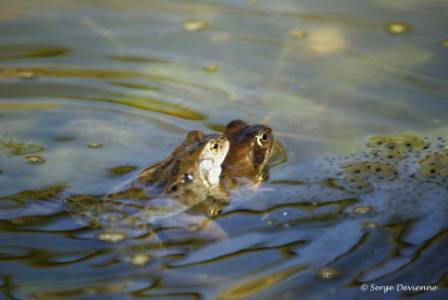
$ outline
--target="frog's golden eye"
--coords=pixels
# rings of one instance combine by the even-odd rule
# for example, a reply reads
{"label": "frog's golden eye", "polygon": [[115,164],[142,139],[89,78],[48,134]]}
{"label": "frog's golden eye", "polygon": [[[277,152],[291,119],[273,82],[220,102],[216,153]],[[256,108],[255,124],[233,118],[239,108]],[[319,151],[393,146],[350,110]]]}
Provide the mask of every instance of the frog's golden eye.
{"label": "frog's golden eye", "polygon": [[256,136],[256,140],[257,144],[261,147],[264,147],[269,140],[270,137],[268,133],[263,131],[263,132],[258,133]]}
{"label": "frog's golden eye", "polygon": [[211,143],[210,148],[211,151],[216,152],[217,152],[219,148],[219,145],[216,141],[215,143]]}

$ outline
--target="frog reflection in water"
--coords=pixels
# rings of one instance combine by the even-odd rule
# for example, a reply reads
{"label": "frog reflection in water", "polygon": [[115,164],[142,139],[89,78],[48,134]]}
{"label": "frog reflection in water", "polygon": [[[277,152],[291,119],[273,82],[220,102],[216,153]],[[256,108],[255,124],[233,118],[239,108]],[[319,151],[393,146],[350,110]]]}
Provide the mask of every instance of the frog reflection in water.
{"label": "frog reflection in water", "polygon": [[224,136],[230,141],[230,147],[229,152],[223,164],[223,177],[245,177],[256,183],[259,183],[266,180],[268,176],[267,164],[275,148],[275,144],[272,129],[264,125],[259,124],[249,125],[245,122],[241,120],[234,120],[227,125],[224,132]]}

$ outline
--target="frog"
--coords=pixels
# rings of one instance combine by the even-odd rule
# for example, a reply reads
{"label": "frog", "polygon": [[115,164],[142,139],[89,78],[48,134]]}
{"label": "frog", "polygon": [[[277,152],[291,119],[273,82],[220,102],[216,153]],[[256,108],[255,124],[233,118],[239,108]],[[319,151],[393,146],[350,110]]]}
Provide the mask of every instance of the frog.
{"label": "frog", "polygon": [[163,244],[162,239],[151,229],[158,226],[165,226],[176,228],[187,228],[193,226],[199,230],[217,238],[225,238],[225,234],[221,228],[212,221],[228,203],[228,195],[220,185],[221,166],[228,152],[230,144],[227,138],[218,134],[208,134],[195,130],[188,133],[183,141],[171,153],[167,158],[144,169],[106,194],[100,195],[77,195],[69,197],[67,201],[73,212],[81,216],[93,226],[102,228],[101,233],[120,232],[136,234],[147,234],[152,231],[151,236],[159,243]]}
{"label": "frog", "polygon": [[250,125],[241,120],[233,120],[226,126],[223,135],[230,141],[230,147],[227,155],[222,165],[222,178],[235,178],[244,177],[257,184],[267,180],[269,176],[268,171],[268,163],[275,149],[280,145],[275,142],[273,132],[271,128],[265,125],[259,124],[254,124]]}
{"label": "frog", "polygon": [[[128,185],[127,189],[122,189],[117,192],[108,194],[106,198],[145,198],[149,199],[168,194],[178,199],[189,207],[214,192],[217,196],[219,189],[220,176],[222,171],[221,166],[230,148],[230,143],[226,137],[216,134],[211,134],[207,135],[200,131],[195,130],[189,132],[183,142],[175,148],[173,152],[165,159],[146,168]],[[224,193],[220,196],[224,197]]]}

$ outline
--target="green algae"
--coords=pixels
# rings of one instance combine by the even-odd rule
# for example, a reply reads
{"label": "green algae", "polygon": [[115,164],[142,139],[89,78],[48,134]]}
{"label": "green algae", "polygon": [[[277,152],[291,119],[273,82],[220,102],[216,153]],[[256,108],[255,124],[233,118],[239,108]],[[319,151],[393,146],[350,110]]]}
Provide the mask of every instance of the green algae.
{"label": "green algae", "polygon": [[2,147],[8,150],[10,154],[17,155],[25,155],[37,153],[44,151],[45,148],[41,145],[33,143],[27,143],[11,140],[0,140],[0,147]]}
{"label": "green algae", "polygon": [[121,166],[113,167],[107,170],[107,172],[108,176],[113,177],[118,177],[129,173],[137,169],[137,166],[129,165],[125,165]]}
{"label": "green algae", "polygon": [[68,186],[65,184],[56,184],[51,186],[40,189],[34,190],[26,190],[13,194],[0,197],[0,201],[5,199],[20,202],[25,202],[31,200],[47,200],[55,197],[61,194]]}

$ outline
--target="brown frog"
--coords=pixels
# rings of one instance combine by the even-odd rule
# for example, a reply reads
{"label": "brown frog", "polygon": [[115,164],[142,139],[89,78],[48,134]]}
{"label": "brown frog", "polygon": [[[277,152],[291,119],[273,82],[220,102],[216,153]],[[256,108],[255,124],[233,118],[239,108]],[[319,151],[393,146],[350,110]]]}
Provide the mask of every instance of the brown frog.
{"label": "brown frog", "polygon": [[111,230],[125,230],[131,228],[147,231],[149,225],[164,224],[164,226],[187,227],[191,224],[195,225],[198,229],[210,228],[215,236],[224,237],[225,233],[220,227],[209,221],[209,217],[213,217],[220,213],[221,209],[228,204],[228,195],[220,185],[221,166],[229,149],[229,142],[227,138],[216,134],[206,135],[199,131],[193,131],[188,133],[184,141],[164,160],[145,169],[135,178],[117,187],[112,191],[103,196],[87,195],[76,195],[68,197],[67,201],[73,213],[83,216],[95,226],[104,227],[106,231]]}
{"label": "brown frog", "polygon": [[125,184],[125,188],[117,188],[118,192],[108,193],[107,198],[134,198],[153,198],[163,194],[169,194],[178,199],[187,206],[193,205],[207,198],[211,192],[219,192],[219,183],[221,172],[221,165],[227,155],[229,148],[229,142],[227,138],[216,134],[206,135],[200,131],[191,131],[187,135],[184,141],[178,146],[175,149],[168,158],[145,169],[129,184]]}
{"label": "brown frog", "polygon": [[226,158],[223,163],[223,177],[246,177],[257,183],[266,180],[268,176],[267,169],[268,162],[276,146],[271,128],[267,126],[259,124],[248,125],[247,123],[241,120],[234,120],[227,125],[223,135],[230,141],[230,148]]}
{"label": "brown frog", "polygon": [[190,183],[202,185],[205,187],[211,187],[218,184],[221,171],[221,165],[227,155],[229,148],[229,142],[227,138],[219,135],[205,135],[200,131],[190,131],[183,143],[177,147],[167,159],[145,169],[138,177],[138,181],[145,184],[152,184],[160,188],[165,192],[176,192],[184,185]]}

